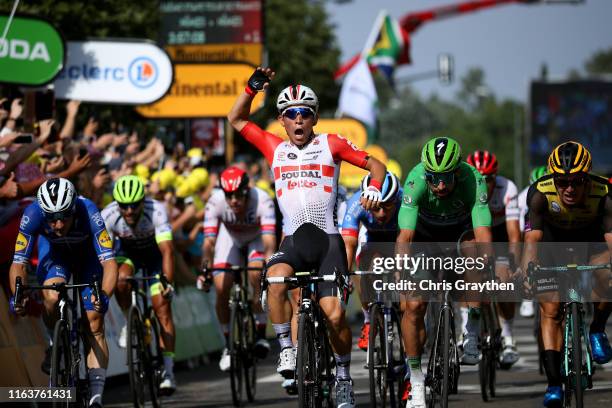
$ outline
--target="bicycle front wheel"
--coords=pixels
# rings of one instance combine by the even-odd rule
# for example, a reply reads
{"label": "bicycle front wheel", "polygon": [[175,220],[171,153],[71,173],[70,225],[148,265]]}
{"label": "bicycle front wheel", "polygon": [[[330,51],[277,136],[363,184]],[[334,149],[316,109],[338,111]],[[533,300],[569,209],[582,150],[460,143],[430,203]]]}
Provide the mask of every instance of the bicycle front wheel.
{"label": "bicycle front wheel", "polygon": [[141,316],[137,307],[131,307],[128,313],[127,332],[127,362],[129,374],[130,386],[134,407],[139,408],[145,406],[145,389],[146,365],[147,367],[143,330]]}
{"label": "bicycle front wheel", "polygon": [[246,310],[243,315],[243,339],[242,344],[246,347],[243,349],[244,355],[244,373],[247,398],[249,402],[253,402],[256,394],[257,360],[254,355],[253,350],[256,340],[255,320],[251,310]]}
{"label": "bicycle front wheel", "polygon": [[231,308],[230,327],[229,341],[230,365],[230,378],[232,394],[232,398],[234,406],[239,406],[241,401],[242,394],[243,364],[242,357],[243,344],[242,346],[243,334],[243,313],[236,303],[232,303],[230,307]]}
{"label": "bicycle front wheel", "polygon": [[583,408],[583,392],[582,379],[583,375],[582,370],[582,339],[581,335],[582,325],[582,317],[579,308],[579,304],[574,302],[575,303],[571,303],[571,316],[572,320],[571,322],[572,352],[573,379],[569,379],[573,388],[575,398],[576,408]]}
{"label": "bicycle front wheel", "polygon": [[386,340],[384,334],[384,329],[385,325],[383,313],[379,304],[375,303],[370,307],[370,329],[368,343],[368,365],[370,392],[370,403],[372,407],[386,407],[387,401],[387,378],[386,353]]}
{"label": "bicycle front wheel", "polygon": [[301,313],[299,317],[298,328],[297,368],[297,375],[299,402],[299,408],[316,408],[317,382],[314,337],[314,326],[311,316],[306,313]]}
{"label": "bicycle front wheel", "polygon": [[[54,329],[53,340],[53,344],[51,358],[50,385],[53,387],[73,387],[78,378],[73,377],[72,368],[72,361],[71,346],[69,336],[69,331],[66,323],[60,320],[56,322]],[[55,402],[53,407],[69,407],[68,403]]]}
{"label": "bicycle front wheel", "polygon": [[451,375],[450,370],[451,348],[450,346],[452,339],[450,338],[451,334],[450,325],[451,327],[451,313],[449,307],[442,307],[442,326],[443,324],[442,336],[440,344],[442,359],[442,376],[441,399],[441,408],[448,408],[448,398],[450,391],[450,383]]}

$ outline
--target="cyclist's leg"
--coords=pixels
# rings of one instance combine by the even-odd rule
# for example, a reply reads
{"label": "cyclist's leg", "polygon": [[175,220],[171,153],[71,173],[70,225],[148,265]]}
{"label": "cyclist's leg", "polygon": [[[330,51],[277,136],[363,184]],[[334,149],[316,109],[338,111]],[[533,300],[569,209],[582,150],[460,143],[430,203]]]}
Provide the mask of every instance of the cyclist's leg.
{"label": "cyclist's leg", "polygon": [[[331,346],[333,350],[336,363],[336,399],[338,406],[345,406],[350,407],[354,406],[354,396],[350,371],[352,339],[352,334],[346,318],[345,308],[336,295],[338,289],[334,283],[330,282],[319,283],[319,304],[326,319]],[[329,234],[329,243],[326,254],[320,265],[319,270],[320,275],[332,274],[337,271],[345,276],[348,272],[347,256],[343,240],[339,234]]]}
{"label": "cyclist's leg", "polygon": [[[589,331],[589,336],[594,360],[600,364],[604,364],[608,362],[612,359],[612,349],[605,332],[605,327],[612,310],[612,289],[610,286],[610,269],[600,269],[594,272],[593,278],[594,282],[592,295],[593,299],[593,319]],[[605,250],[598,253],[591,257],[590,264],[595,265],[608,263],[610,260],[610,254],[606,247]]]}
{"label": "cyclist's leg", "polygon": [[[512,302],[497,302],[497,307],[501,329],[501,334],[503,342],[503,349],[501,357],[502,363],[510,365],[516,363],[520,357],[515,345],[513,333],[513,324],[516,308],[516,303]],[[507,282],[510,280],[511,272],[507,257],[497,257],[495,272],[501,282]]]}
{"label": "cyclist's leg", "polygon": [[[368,347],[370,323],[370,318],[368,297],[373,300],[372,296],[367,296],[372,289],[361,285],[371,285],[371,280],[366,277],[352,276],[358,293],[361,305],[363,317],[363,323],[359,340],[358,341],[358,347],[366,352]],[[371,270],[373,259],[376,254],[374,252],[371,246],[366,242],[360,240],[356,257],[356,264],[359,270]]]}
{"label": "cyclist's leg", "polygon": [[[234,282],[234,272],[213,271],[213,283],[216,293],[216,301],[215,308],[220,325],[226,342],[225,347],[228,348],[230,312],[228,305],[231,288]],[[233,240],[223,225],[219,231],[215,246],[213,264],[213,268],[224,268],[242,264],[242,254],[240,249]]]}
{"label": "cyclist's leg", "polygon": [[[367,350],[369,334],[369,320],[370,316],[368,308],[368,303],[365,299],[361,286],[362,280],[360,276],[353,276],[352,279],[357,290],[361,305],[363,317],[363,321],[362,330],[358,346],[363,350]],[[371,265],[372,257],[367,248],[367,229],[362,225],[360,228],[358,238],[358,246],[356,251],[355,262],[358,269],[364,270],[368,270]]]}
{"label": "cyclist's leg", "polygon": [[[81,293],[89,325],[86,329],[88,355],[87,356],[88,377],[90,386],[90,405],[94,402],[102,403],[102,397],[104,388],[109,355],[108,346],[105,338],[104,323],[104,313],[99,313],[94,310],[93,304],[94,298],[87,299],[83,296],[85,292],[91,292],[82,289]],[[88,257],[89,261],[82,270],[83,272],[82,283],[91,283],[97,276],[101,282],[103,274],[102,268],[94,253]]]}
{"label": "cyclist's leg", "polygon": [[[171,303],[171,299],[162,296],[163,287],[159,281],[155,280],[150,286],[149,291],[151,298],[151,304],[160,326],[160,346],[162,353],[164,365],[164,380],[160,386],[162,388],[173,392],[177,385],[173,383],[174,379],[173,367],[174,369],[175,337],[175,327],[172,316]],[[152,249],[147,251],[147,260],[142,260],[146,266],[146,271],[151,275],[162,275],[162,256],[156,246]]]}
{"label": "cyclist's leg", "polygon": [[[476,291],[465,291],[463,294],[467,300],[468,310],[468,317],[463,336],[463,348],[462,363],[470,365],[476,364],[480,361],[481,355],[479,348],[480,321],[481,309],[480,294]],[[461,255],[465,258],[470,258],[475,259],[481,256],[478,245],[476,243],[473,231],[469,230],[460,236],[459,241],[461,245]],[[468,282],[475,283],[481,282],[483,278],[480,270],[476,269],[469,269],[464,272],[463,278]]]}
{"label": "cyclist's leg", "polygon": [[[50,243],[44,236],[40,236],[38,240],[38,254],[39,260],[37,268],[37,279],[40,284],[45,285],[50,285],[54,283],[60,283],[69,281],[71,276],[70,272],[61,256],[51,252]],[[54,326],[59,317],[58,311],[56,308],[58,301],[58,292],[50,290],[42,290],[44,310],[42,317],[52,340]]]}
{"label": "cyclist's leg", "polygon": [[561,352],[563,338],[562,337],[562,322],[563,318],[561,311],[558,292],[550,292],[539,295],[538,299],[540,310],[541,330],[544,352],[544,367],[547,378],[548,386],[545,396],[545,405],[549,399],[561,399],[561,361],[562,357]]}
{"label": "cyclist's leg", "polygon": [[[268,294],[267,299],[269,315],[281,349],[277,371],[286,378],[293,378],[293,374],[295,369],[295,353],[293,347],[291,322],[292,318],[292,314],[287,295],[287,285],[281,284],[270,284],[267,289]],[[293,241],[291,236],[287,236],[282,242],[280,246],[279,251],[272,255],[267,264],[267,277],[289,277],[293,275],[296,268],[301,269],[293,252]]]}
{"label": "cyclist's leg", "polygon": [[[63,262],[58,256],[51,253],[49,241],[43,236],[39,236],[38,243],[38,254],[37,279],[39,284],[48,285],[55,283],[67,282],[70,278],[70,272]],[[59,296],[57,291],[43,290],[42,293],[44,309],[42,317],[48,337],[48,346],[45,352],[45,356],[41,366],[42,371],[49,374],[51,366],[51,350],[53,339],[53,333],[55,324],[59,317],[58,311],[56,307]]]}
{"label": "cyclist's leg", "polygon": [[[249,283],[252,287],[253,293],[252,299],[253,305],[253,309],[257,326],[258,333],[258,337],[265,338],[265,330],[267,322],[267,315],[263,310],[260,301],[260,290],[261,272],[258,270],[248,271]],[[248,257],[248,268],[263,268],[265,259],[263,242],[260,235],[256,239],[250,242],[247,247]]]}
{"label": "cyclist's leg", "polygon": [[134,275],[135,269],[133,262],[124,254],[117,252],[116,260],[119,268],[118,271],[118,278],[115,293],[116,300],[127,319],[127,313],[131,304],[130,284],[125,279]]}

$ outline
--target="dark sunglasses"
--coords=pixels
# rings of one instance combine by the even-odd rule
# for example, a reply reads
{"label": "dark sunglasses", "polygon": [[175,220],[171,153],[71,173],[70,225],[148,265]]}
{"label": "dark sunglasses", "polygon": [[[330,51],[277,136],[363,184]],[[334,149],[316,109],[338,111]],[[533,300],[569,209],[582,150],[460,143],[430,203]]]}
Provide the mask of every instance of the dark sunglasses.
{"label": "dark sunglasses", "polygon": [[131,209],[135,210],[139,208],[139,207],[142,203],[142,201],[139,201],[135,203],[118,203],[119,207],[123,210],[127,210],[131,208]]}
{"label": "dark sunglasses", "polygon": [[71,209],[60,212],[50,213],[44,213],[45,219],[48,222],[54,222],[59,220],[63,221],[73,216],[75,211],[73,210],[75,209]]}
{"label": "dark sunglasses", "polygon": [[315,111],[308,107],[295,107],[293,108],[288,108],[281,114],[284,116],[292,120],[296,119],[298,115],[298,114],[302,116],[303,119],[306,119],[311,118],[315,116]]}
{"label": "dark sunglasses", "polygon": [[233,198],[237,198],[235,199],[239,200],[243,199],[246,195],[246,192],[242,190],[237,190],[233,192],[223,192],[225,193],[225,197],[227,200],[231,200]]}
{"label": "dark sunglasses", "polygon": [[585,176],[580,176],[576,177],[554,177],[554,181],[556,186],[562,188],[566,188],[572,185],[573,187],[585,185],[588,180],[589,179]]}
{"label": "dark sunglasses", "polygon": [[484,176],[485,182],[487,183],[494,182],[496,180],[496,176],[494,175],[486,175],[488,176]]}
{"label": "dark sunglasses", "polygon": [[442,182],[446,185],[451,185],[454,181],[455,176],[454,172],[439,173],[427,172],[425,174],[425,178],[427,182],[435,186],[439,185],[440,182]]}

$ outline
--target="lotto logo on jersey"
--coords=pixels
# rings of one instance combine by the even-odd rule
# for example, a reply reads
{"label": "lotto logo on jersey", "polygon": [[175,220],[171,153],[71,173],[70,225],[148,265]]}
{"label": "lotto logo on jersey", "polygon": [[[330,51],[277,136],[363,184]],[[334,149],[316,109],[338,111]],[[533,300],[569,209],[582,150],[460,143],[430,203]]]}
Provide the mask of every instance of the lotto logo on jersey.
{"label": "lotto logo on jersey", "polygon": [[320,172],[318,171],[309,171],[303,170],[301,171],[294,171],[283,173],[281,175],[281,179],[284,180],[295,178],[321,178]]}
{"label": "lotto logo on jersey", "polygon": [[15,251],[16,253],[25,252],[29,244],[29,237],[25,234],[20,232],[17,237],[15,244]]}
{"label": "lotto logo on jersey", "polygon": [[312,188],[318,185],[317,183],[312,181],[306,180],[299,180],[295,181],[289,180],[288,185],[288,189],[291,190],[302,187],[303,188]]}
{"label": "lotto logo on jersey", "polygon": [[107,230],[102,230],[99,234],[97,239],[99,244],[102,249],[112,249],[113,243],[112,245],[112,240],[108,234]]}

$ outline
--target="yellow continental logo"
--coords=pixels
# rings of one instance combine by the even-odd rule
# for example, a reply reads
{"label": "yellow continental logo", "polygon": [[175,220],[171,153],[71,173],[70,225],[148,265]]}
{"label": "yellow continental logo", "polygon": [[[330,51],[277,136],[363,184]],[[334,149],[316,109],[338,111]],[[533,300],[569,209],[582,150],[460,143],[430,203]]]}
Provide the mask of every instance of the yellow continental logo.
{"label": "yellow continental logo", "polygon": [[24,251],[27,247],[29,242],[27,238],[20,232],[17,237],[15,245],[15,252],[20,252]]}
{"label": "yellow continental logo", "polygon": [[98,241],[101,247],[111,249],[112,247],[112,240],[108,234],[106,230],[103,230],[98,237]]}

